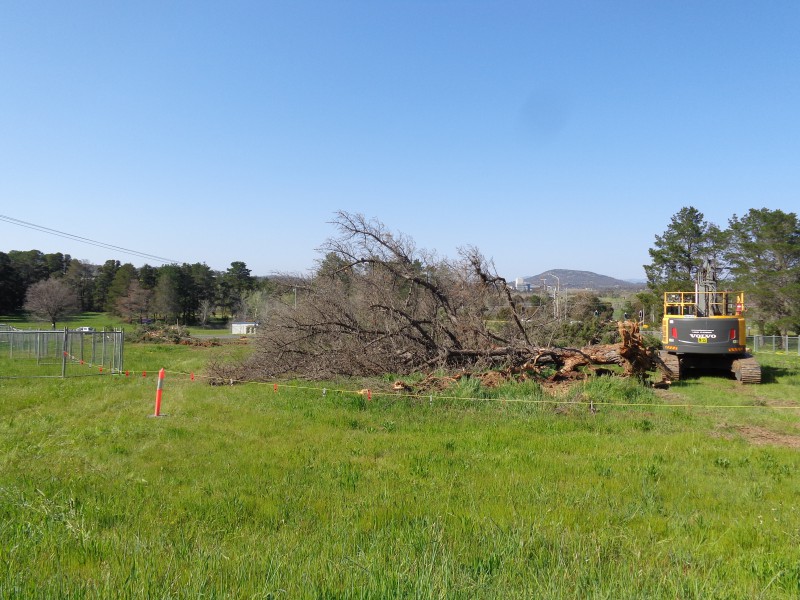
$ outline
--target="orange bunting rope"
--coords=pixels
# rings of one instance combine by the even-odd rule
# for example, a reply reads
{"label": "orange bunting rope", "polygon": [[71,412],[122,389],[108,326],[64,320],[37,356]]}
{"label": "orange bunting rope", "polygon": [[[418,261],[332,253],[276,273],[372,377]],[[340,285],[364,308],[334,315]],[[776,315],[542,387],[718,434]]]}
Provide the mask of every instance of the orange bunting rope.
{"label": "orange bunting rope", "polygon": [[[618,408],[633,407],[644,407],[673,409],[678,408],[691,409],[695,408],[714,409],[753,409],[764,408],[757,404],[743,405],[730,404],[726,405],[694,405],[686,403],[638,402],[614,403],[600,403],[589,400],[577,400],[567,401],[557,398],[542,399],[501,397],[497,398],[479,398],[455,396],[436,396],[437,400],[455,400],[467,402],[499,402],[505,407],[512,404],[544,404],[586,406],[590,409],[602,407]],[[321,393],[322,397],[327,397],[329,391],[338,394],[354,394],[364,397],[368,401],[372,402],[372,390],[367,387],[359,390],[345,389],[333,389],[296,385],[281,381],[280,385],[295,390],[312,390],[317,393]],[[274,393],[279,393],[279,382],[265,381],[260,382],[230,379],[230,384],[238,383],[256,385],[272,385]],[[403,394],[402,398],[411,398],[427,399],[430,406],[434,407],[434,396],[428,393],[423,394]],[[204,375],[197,375],[193,372],[175,371],[168,371],[195,381],[197,378],[204,379],[212,379]],[[781,410],[800,411],[800,405],[788,406],[770,406],[765,408],[774,410]],[[396,397],[395,393],[379,391],[377,396]],[[142,371],[142,376],[146,377],[148,371]],[[126,377],[129,371],[125,371]]]}

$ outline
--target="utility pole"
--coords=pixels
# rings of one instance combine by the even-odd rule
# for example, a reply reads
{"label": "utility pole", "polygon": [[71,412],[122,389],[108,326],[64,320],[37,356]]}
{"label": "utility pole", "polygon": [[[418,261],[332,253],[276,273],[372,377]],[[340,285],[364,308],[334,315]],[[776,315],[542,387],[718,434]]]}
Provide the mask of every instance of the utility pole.
{"label": "utility pole", "polygon": [[560,293],[560,279],[557,275],[553,274],[553,275],[557,280],[557,286],[554,293],[555,313],[556,319],[560,319],[561,313],[559,305]]}

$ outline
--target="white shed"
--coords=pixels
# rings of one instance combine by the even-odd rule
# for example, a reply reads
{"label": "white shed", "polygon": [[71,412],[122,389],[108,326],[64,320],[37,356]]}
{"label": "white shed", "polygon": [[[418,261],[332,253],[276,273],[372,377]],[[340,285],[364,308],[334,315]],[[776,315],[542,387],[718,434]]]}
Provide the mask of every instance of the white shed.
{"label": "white shed", "polygon": [[257,322],[233,322],[231,325],[231,334],[246,335],[254,334],[259,325]]}

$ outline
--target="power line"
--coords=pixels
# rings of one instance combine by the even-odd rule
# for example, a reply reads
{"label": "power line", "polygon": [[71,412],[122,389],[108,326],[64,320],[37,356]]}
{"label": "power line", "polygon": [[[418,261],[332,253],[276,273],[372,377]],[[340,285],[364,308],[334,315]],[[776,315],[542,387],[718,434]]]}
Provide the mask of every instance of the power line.
{"label": "power line", "polygon": [[102,242],[35,224],[17,219],[4,215],[0,215],[0,220],[15,225],[42,232],[94,246],[128,254],[163,263],[181,263],[177,260],[158,256]]}

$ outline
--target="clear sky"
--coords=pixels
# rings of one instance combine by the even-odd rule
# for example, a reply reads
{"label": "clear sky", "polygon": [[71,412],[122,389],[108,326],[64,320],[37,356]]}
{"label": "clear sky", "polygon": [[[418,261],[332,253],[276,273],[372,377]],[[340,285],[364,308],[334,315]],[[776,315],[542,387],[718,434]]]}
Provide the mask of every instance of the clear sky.
{"label": "clear sky", "polygon": [[[649,249],[681,206],[694,206],[718,226],[754,207],[800,212],[800,1],[399,1],[227,1],[33,2],[0,0],[0,214],[141,252],[224,269],[234,260],[244,260],[255,275],[310,271],[320,257],[317,249],[334,231],[330,223],[336,210],[362,213],[412,237],[418,245],[452,258],[459,246],[476,245],[508,279],[556,268],[587,270],[622,278],[642,278]],[[111,257],[141,265],[142,259],[0,222],[0,249],[59,251],[100,263]]]}

